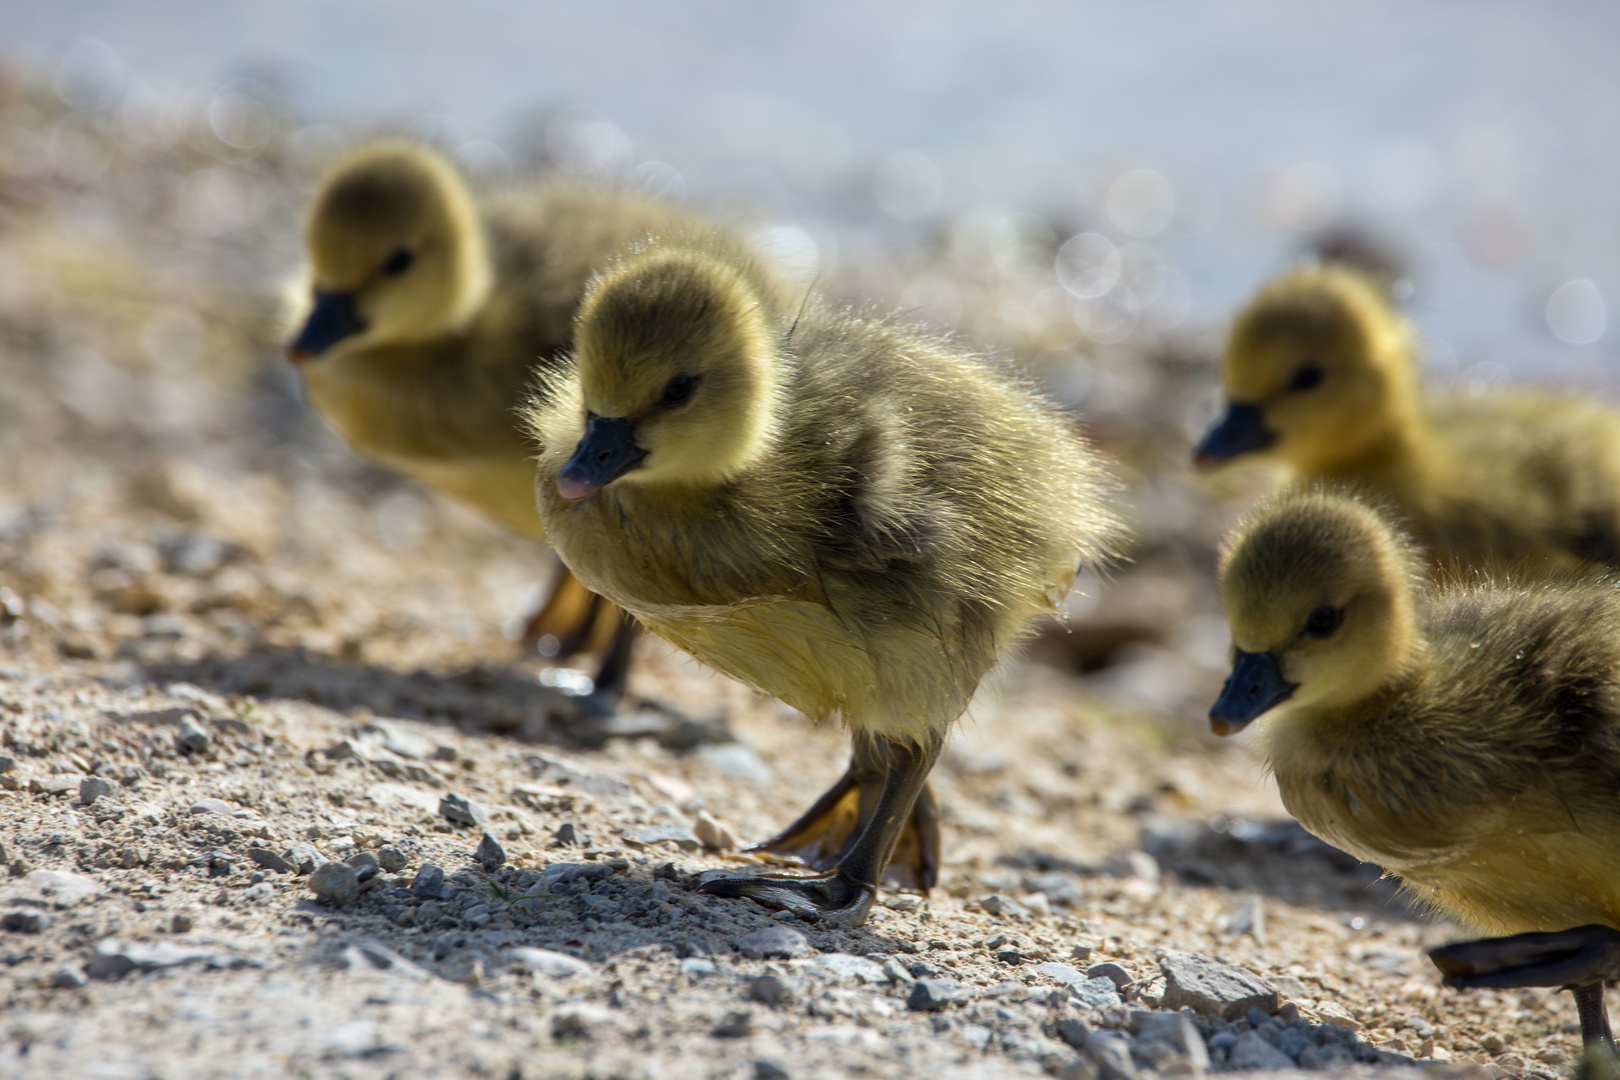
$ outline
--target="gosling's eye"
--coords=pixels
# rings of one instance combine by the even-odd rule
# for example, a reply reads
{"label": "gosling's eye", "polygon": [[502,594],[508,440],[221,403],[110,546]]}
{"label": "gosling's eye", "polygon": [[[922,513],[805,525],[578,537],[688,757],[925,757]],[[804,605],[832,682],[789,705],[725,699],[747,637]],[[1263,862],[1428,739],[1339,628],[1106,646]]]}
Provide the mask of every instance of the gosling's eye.
{"label": "gosling's eye", "polygon": [[397,276],[403,274],[412,264],[414,260],[414,254],[411,250],[401,247],[391,253],[381,266],[382,272],[389,276]]}
{"label": "gosling's eye", "polygon": [[1341,608],[1325,605],[1316,609],[1308,616],[1304,628],[1304,634],[1309,637],[1324,638],[1332,634],[1342,622],[1343,612]]}
{"label": "gosling's eye", "polygon": [[693,391],[697,381],[695,377],[685,374],[680,374],[670,379],[664,388],[659,402],[666,406],[679,404],[687,400]]}
{"label": "gosling's eye", "polygon": [[1314,389],[1320,385],[1323,380],[1324,374],[1321,367],[1314,363],[1308,363],[1298,368],[1289,380],[1288,389],[1294,392],[1304,392]]}

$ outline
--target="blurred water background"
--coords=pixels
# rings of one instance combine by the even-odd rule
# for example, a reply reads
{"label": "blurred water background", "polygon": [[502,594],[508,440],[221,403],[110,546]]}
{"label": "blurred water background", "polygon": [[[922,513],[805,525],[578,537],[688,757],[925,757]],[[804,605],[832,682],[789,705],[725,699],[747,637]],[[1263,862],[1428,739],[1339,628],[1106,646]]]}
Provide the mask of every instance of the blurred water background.
{"label": "blurred water background", "polygon": [[[471,169],[497,177],[541,160],[576,172],[618,176],[708,202],[748,204],[776,223],[778,246],[829,281],[858,267],[903,268],[909,248],[998,267],[1055,348],[1070,334],[1094,348],[1168,332],[1209,342],[1234,305],[1324,231],[1352,222],[1382,236],[1410,261],[1410,309],[1423,328],[1436,377],[1607,385],[1615,366],[1620,286],[1620,6],[1596,0],[1535,4],[1502,0],[1249,0],[1131,4],[1021,0],[982,4],[860,0],[799,4],[614,0],[578,5],[514,0],[230,3],[207,0],[8,0],[0,10],[0,56],[42,72],[72,109],[133,126],[152,143],[181,138],[199,116],[227,148],[248,151],[290,120],[293,152],[323,153],[362,130],[423,132],[454,150]],[[961,286],[901,273],[890,297],[944,323],[963,320]]]}

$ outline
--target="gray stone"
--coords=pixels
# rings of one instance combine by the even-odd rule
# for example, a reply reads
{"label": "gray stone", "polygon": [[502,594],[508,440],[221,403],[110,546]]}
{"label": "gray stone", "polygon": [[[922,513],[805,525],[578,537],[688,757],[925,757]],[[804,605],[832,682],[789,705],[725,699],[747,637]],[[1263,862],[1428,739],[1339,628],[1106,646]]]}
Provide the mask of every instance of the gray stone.
{"label": "gray stone", "polygon": [[356,870],[358,880],[363,883],[376,877],[380,871],[380,867],[377,857],[372,852],[361,850],[343,861]]}
{"label": "gray stone", "polygon": [[1123,991],[1135,981],[1127,970],[1117,963],[1109,962],[1103,962],[1091,966],[1086,972],[1087,978],[1105,978],[1110,980],[1118,990]]}
{"label": "gray stone", "polygon": [[82,806],[93,806],[97,800],[111,795],[113,790],[111,783],[107,780],[99,776],[86,776],[79,783],[79,801]]}
{"label": "gray stone", "polygon": [[753,1018],[751,1013],[743,1010],[735,1010],[725,1014],[712,1031],[713,1036],[721,1038],[738,1038],[747,1036],[753,1032]]}
{"label": "gray stone", "polygon": [[383,845],[377,849],[376,856],[380,867],[386,872],[396,874],[404,870],[408,865],[408,858],[400,849],[391,845]]}
{"label": "gray stone", "polygon": [[487,925],[492,919],[491,910],[484,904],[475,904],[463,911],[460,917],[464,923],[475,928],[480,928]]}
{"label": "gray stone", "polygon": [[980,906],[987,914],[998,917],[1020,918],[1025,915],[1024,909],[1015,901],[1009,897],[999,894],[992,894],[982,898],[979,902]]}
{"label": "gray stone", "polygon": [[1086,1043],[1086,1053],[1095,1064],[1101,1080],[1137,1080],[1139,1074],[1132,1056],[1130,1039],[1121,1033],[1108,1031],[1099,1031],[1091,1034]]}
{"label": "gray stone", "polygon": [[1057,1032],[1062,1041],[1076,1050],[1083,1050],[1091,1032],[1090,1026],[1081,1018],[1072,1016],[1067,1016],[1058,1021]]}
{"label": "gray stone", "polygon": [[626,841],[637,844],[648,845],[663,843],[673,844],[684,852],[695,852],[701,848],[701,843],[691,829],[681,825],[650,825],[629,829],[623,834]]}
{"label": "gray stone", "polygon": [[571,822],[565,822],[554,831],[553,842],[558,845],[567,846],[578,845],[581,841],[578,828]]}
{"label": "gray stone", "polygon": [[1168,1045],[1184,1058],[1194,1071],[1199,1073],[1209,1070],[1210,1064],[1204,1040],[1189,1015],[1183,1012],[1160,1012],[1136,1011],[1130,1015],[1130,1032],[1143,1042],[1160,1042]]}
{"label": "gray stone", "polygon": [[774,972],[766,972],[747,981],[747,993],[753,999],[773,1007],[791,1004],[796,996],[793,985],[785,978]]}
{"label": "gray stone", "polygon": [[712,960],[704,957],[695,956],[682,959],[679,964],[679,972],[687,978],[694,981],[717,975],[721,972],[720,966]]}
{"label": "gray stone", "polygon": [[516,947],[508,951],[509,957],[515,962],[521,964],[534,973],[556,980],[583,978],[593,974],[594,969],[589,963],[568,955],[538,948]]}
{"label": "gray stone", "polygon": [[752,1062],[754,1080],[791,1080],[791,1075],[785,1068],[767,1059],[757,1059]]}
{"label": "gray stone", "polygon": [[353,903],[358,896],[360,883],[355,869],[343,863],[324,862],[309,875],[308,887],[319,901],[335,907],[343,907]]}
{"label": "gray stone", "polygon": [[433,758],[437,746],[428,738],[412,730],[401,722],[383,719],[374,719],[360,729],[360,734],[380,741],[383,747],[392,753],[407,758],[424,760]]}
{"label": "gray stone", "polygon": [[51,977],[50,984],[54,987],[64,989],[76,989],[87,985],[87,978],[80,972],[70,967],[61,967]]}
{"label": "gray stone", "polygon": [[843,953],[823,954],[814,961],[817,967],[840,980],[876,985],[887,981],[883,967],[875,962],[864,957]]}
{"label": "gray stone", "polygon": [[1061,1067],[1057,1073],[1058,1080],[1098,1080],[1099,1070],[1094,1060],[1087,1055],[1083,1054]]}
{"label": "gray stone", "polygon": [[757,959],[790,958],[807,954],[811,950],[808,941],[803,934],[789,927],[777,925],[763,928],[738,939],[734,946],[746,956]]}
{"label": "gray stone", "polygon": [[213,813],[229,817],[234,815],[235,809],[230,803],[217,798],[207,797],[196,800],[187,811],[192,815],[199,815]]}
{"label": "gray stone", "polygon": [[195,919],[190,913],[173,913],[170,922],[170,932],[177,934],[187,933],[195,928]]}
{"label": "gray stone", "polygon": [[1240,1034],[1231,1049],[1227,1064],[1229,1068],[1235,1071],[1290,1069],[1295,1065],[1294,1061],[1270,1043],[1258,1031],[1250,1030]]}
{"label": "gray stone", "polygon": [[1070,986],[1072,998],[1083,1007],[1098,1011],[1117,1006],[1121,1006],[1123,1002],[1112,980],[1100,977],[1086,980],[1080,984]]}
{"label": "gray stone", "polygon": [[317,848],[309,843],[299,842],[291,845],[284,853],[285,859],[294,866],[294,871],[298,874],[308,874],[323,861],[323,857]]}
{"label": "gray stone", "polygon": [[1271,985],[1248,971],[1223,964],[1198,954],[1170,953],[1163,958],[1160,965],[1166,984],[1162,1002],[1168,1010],[1188,1007],[1202,1014],[1233,1020],[1245,1017],[1251,1008],[1259,1008],[1268,1015],[1275,1012],[1280,1004],[1279,995]]}
{"label": "gray stone", "polygon": [[488,817],[488,810],[481,805],[454,793],[446,793],[440,798],[439,811],[441,816],[454,825],[462,827],[471,827],[482,826]]}
{"label": "gray stone", "polygon": [[176,748],[183,754],[196,754],[207,750],[211,743],[211,734],[199,724],[195,716],[188,712],[181,720],[175,739]]}
{"label": "gray stone", "polygon": [[0,774],[5,774],[10,772],[15,768],[16,760],[14,757],[7,755],[0,755]]}
{"label": "gray stone", "polygon": [[940,1011],[953,1002],[962,1000],[968,996],[967,988],[958,980],[938,978],[920,979],[913,983],[907,1001],[907,1008],[913,1011]]}
{"label": "gray stone", "polygon": [[1024,884],[1027,891],[1040,893],[1046,896],[1050,904],[1077,906],[1083,901],[1084,897],[1076,880],[1068,874],[1058,871],[1053,871],[1026,878]]}
{"label": "gray stone", "polygon": [[492,873],[507,861],[507,855],[504,849],[490,833],[484,832],[474,855],[475,860],[481,864],[486,873]]}
{"label": "gray stone", "polygon": [[250,858],[256,865],[271,871],[281,873],[296,873],[300,868],[287,858],[267,849],[250,848],[248,852]]}
{"label": "gray stone", "polygon": [[72,906],[97,895],[103,890],[99,882],[86,876],[66,871],[34,870],[25,875],[24,884],[39,891],[54,901],[57,906]]}
{"label": "gray stone", "polygon": [[1316,997],[1303,981],[1295,976],[1272,976],[1267,979],[1285,1000],[1302,1001]]}
{"label": "gray stone", "polygon": [[1030,973],[1046,977],[1065,985],[1076,986],[1083,984],[1088,981],[1088,976],[1072,965],[1058,962],[1044,962],[1035,965],[1028,969]]}
{"label": "gray stone", "polygon": [[54,920],[50,913],[37,907],[21,907],[5,913],[0,919],[0,927],[7,931],[32,934],[46,931]]}
{"label": "gray stone", "polygon": [[149,945],[125,942],[110,937],[98,943],[95,955],[85,967],[85,973],[90,979],[105,980],[117,980],[132,971],[153,971],[213,960],[214,955],[210,950],[189,948],[166,942]]}
{"label": "gray stone", "polygon": [[434,864],[426,863],[419,869],[411,885],[411,890],[417,898],[427,900],[443,900],[452,897],[455,891],[445,880],[443,869]]}
{"label": "gray stone", "polygon": [[882,965],[882,970],[885,977],[890,983],[898,983],[911,981],[912,976],[905,967],[896,959],[891,957],[885,960]]}
{"label": "gray stone", "polygon": [[420,926],[431,927],[441,918],[443,913],[440,904],[433,900],[427,900],[420,904],[416,910],[415,923]]}

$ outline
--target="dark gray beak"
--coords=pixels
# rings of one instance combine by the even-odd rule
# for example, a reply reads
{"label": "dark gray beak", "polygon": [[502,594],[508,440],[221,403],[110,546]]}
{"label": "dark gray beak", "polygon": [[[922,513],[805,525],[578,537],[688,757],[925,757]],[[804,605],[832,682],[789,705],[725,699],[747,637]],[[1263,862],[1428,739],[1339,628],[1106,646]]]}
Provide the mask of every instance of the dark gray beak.
{"label": "dark gray beak", "polygon": [[1235,402],[1230,404],[1224,417],[1210,429],[1196,447],[1194,454],[1195,463],[1199,468],[1206,469],[1222,464],[1244,454],[1265,449],[1276,443],[1276,434],[1265,427],[1262,411],[1257,405]]}
{"label": "dark gray beak", "polygon": [[626,417],[609,418],[591,415],[588,420],[585,434],[577,445],[573,454],[558,473],[558,491],[565,498],[573,501],[587,497],[639,465],[647,453],[635,443],[633,426]]}
{"label": "dark gray beak", "polygon": [[316,290],[314,294],[314,306],[302,330],[288,348],[288,358],[296,364],[318,356],[340,340],[365,330],[367,325],[356,311],[353,293]]}
{"label": "dark gray beak", "polygon": [[1211,707],[1209,715],[1212,729],[1217,735],[1229,735],[1241,730],[1250,722],[1290,697],[1298,685],[1283,680],[1277,655],[1270,651],[1251,653],[1237,650],[1233,669],[1217,702]]}

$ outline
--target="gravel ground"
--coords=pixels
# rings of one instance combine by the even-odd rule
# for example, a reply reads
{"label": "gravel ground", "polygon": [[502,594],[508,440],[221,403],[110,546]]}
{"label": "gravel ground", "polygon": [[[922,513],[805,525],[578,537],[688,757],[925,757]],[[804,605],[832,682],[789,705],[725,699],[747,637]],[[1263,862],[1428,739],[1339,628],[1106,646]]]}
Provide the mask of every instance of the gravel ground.
{"label": "gravel ground", "polygon": [[[1554,992],[1445,992],[1421,950],[1456,933],[1409,911],[1379,874],[1298,831],[1240,745],[1214,742],[1198,719],[1220,682],[1225,645],[1209,582],[1212,546],[1229,511],[1175,468],[1186,447],[1147,433],[1179,430],[1210,374],[1174,350],[1029,352],[1038,371],[1081,363],[1109,391],[1093,416],[1100,438],[1130,464],[1142,549],[982,692],[935,773],[946,825],[946,867],[932,897],[890,893],[861,930],[830,929],[691,890],[697,871],[748,859],[735,844],[775,831],[842,771],[846,740],[648,640],[623,714],[604,722],[566,693],[578,680],[521,658],[504,633],[538,596],[552,557],[352,457],[303,410],[276,356],[276,289],[296,260],[295,211],[312,169],[308,139],[289,128],[249,155],[192,126],[161,138],[135,119],[70,113],[19,73],[0,73],[0,756],[0,1074],[19,1077],[476,1076],[772,1077],[1049,1075],[1110,1080],[1211,1070],[1356,1073],[1415,1067],[1546,1077],[1566,1069],[1577,1043],[1573,1002]],[[974,279],[958,290],[987,304],[1012,286]]]}

